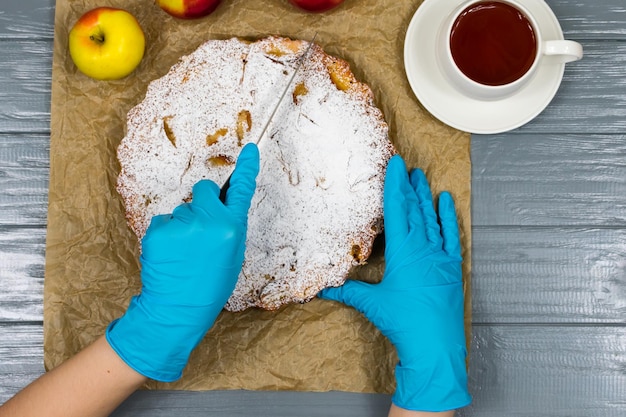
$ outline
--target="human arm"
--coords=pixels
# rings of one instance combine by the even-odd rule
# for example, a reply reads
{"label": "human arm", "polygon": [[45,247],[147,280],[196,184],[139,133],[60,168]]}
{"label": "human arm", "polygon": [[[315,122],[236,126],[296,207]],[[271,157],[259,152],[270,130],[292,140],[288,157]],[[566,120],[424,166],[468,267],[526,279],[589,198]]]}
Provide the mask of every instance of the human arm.
{"label": "human arm", "polygon": [[193,189],[191,202],[176,207],[171,214],[154,216],[142,241],[141,270],[142,289],[140,294],[132,298],[126,313],[107,327],[106,338],[110,345],[129,366],[149,378],[164,382],[171,382],[179,379],[191,353],[211,327],[234,289],[244,260],[248,210],[256,185],[255,179],[259,169],[259,156],[257,146],[251,143],[242,149],[223,204],[219,198],[220,189],[214,182],[206,180],[198,182]]}
{"label": "human arm", "polygon": [[[123,362],[106,341],[104,337],[100,337],[91,345],[58,367],[44,375],[21,391],[0,408],[0,416],[5,417],[49,416],[54,417],[54,410],[58,410],[60,416],[66,417],[107,416],[125,399],[143,384],[148,379],[135,371]],[[453,417],[454,411],[435,413],[405,410],[392,404],[388,417]],[[77,404],[75,398],[82,398]]]}
{"label": "human arm", "polygon": [[463,313],[464,309],[461,264],[461,248],[454,204],[451,195],[444,192],[439,196],[438,214],[435,210],[430,189],[423,171],[415,170],[408,174],[401,156],[394,156],[388,164],[384,194],[385,240],[385,271],[381,283],[373,284],[350,280],[340,287],[326,289],[319,293],[321,298],[343,302],[364,314],[395,346],[399,359],[396,369],[396,390],[392,398],[393,405],[389,416],[420,416],[420,412],[447,412],[467,405],[472,400],[467,390],[466,355]]}
{"label": "human arm", "polygon": [[22,390],[0,408],[0,417],[22,417],[35,416],[64,417],[107,416],[126,398],[143,384],[147,378],[130,368],[111,348],[103,336],[55,369],[45,374]]}
{"label": "human arm", "polygon": [[259,168],[259,154],[255,145],[246,145],[240,154],[224,203],[219,200],[219,187],[211,181],[200,181],[193,187],[193,200],[176,208],[171,214],[154,217],[142,242],[141,268],[142,292],[133,298],[125,314],[108,326],[106,335],[24,389],[0,408],[0,417],[70,417],[74,416],[87,417],[107,415],[148,378],[171,382],[180,377],[191,352],[204,336],[223,307],[233,290],[242,266],[247,225],[247,214],[255,188],[255,181]]}

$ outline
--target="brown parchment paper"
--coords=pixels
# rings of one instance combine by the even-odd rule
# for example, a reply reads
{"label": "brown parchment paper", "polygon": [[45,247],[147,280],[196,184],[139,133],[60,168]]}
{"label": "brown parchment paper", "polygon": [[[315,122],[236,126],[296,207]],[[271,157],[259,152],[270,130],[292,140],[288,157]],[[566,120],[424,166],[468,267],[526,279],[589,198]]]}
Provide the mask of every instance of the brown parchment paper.
{"label": "brown parchment paper", "polygon": [[[329,53],[347,60],[358,79],[370,84],[388,122],[392,141],[409,166],[424,168],[435,193],[445,189],[451,191],[457,204],[464,251],[464,274],[466,297],[466,335],[470,335],[470,181],[469,134],[454,130],[435,120],[419,104],[408,85],[403,66],[403,41],[406,27],[421,1],[374,0],[346,0],[338,9],[322,14],[309,14],[292,7],[287,0],[224,0],[215,13],[205,18],[191,21],[177,20],[162,12],[153,0],[57,0],[56,9],[52,91],[49,207],[44,298],[44,348],[46,369],[52,369],[100,336],[109,322],[123,314],[131,296],[140,290],[137,240],[126,225],[122,203],[114,188],[119,167],[114,153],[124,134],[126,112],[143,99],[148,82],[165,74],[181,55],[188,54],[207,39],[237,37],[256,38],[272,34],[307,39],[318,31],[317,42]],[[393,347],[365,318],[349,307],[318,299],[307,304],[288,306],[274,313],[253,309],[240,313],[223,312],[198,348],[194,352],[181,380],[171,384],[150,382],[147,387],[172,389],[333,390],[392,393],[394,386],[393,370],[397,359]],[[147,52],[138,69],[125,79],[110,82],[93,80],[76,71],[68,52],[68,31],[83,12],[99,6],[121,7],[136,15],[146,34]],[[380,244],[375,249],[368,265],[354,272],[355,278],[373,281],[381,279],[384,265]]]}

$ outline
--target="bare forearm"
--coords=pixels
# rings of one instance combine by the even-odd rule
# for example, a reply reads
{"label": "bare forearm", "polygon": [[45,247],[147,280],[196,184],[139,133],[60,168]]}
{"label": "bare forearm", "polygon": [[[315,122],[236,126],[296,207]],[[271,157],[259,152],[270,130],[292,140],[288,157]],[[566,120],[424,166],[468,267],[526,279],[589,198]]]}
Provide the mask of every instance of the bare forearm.
{"label": "bare forearm", "polygon": [[453,417],[455,412],[454,410],[439,412],[413,411],[404,409],[396,406],[392,403],[389,414],[389,417]]}
{"label": "bare forearm", "polygon": [[91,345],[61,365],[32,383],[24,389],[0,408],[0,417],[37,417],[41,416],[54,417],[90,417],[107,416],[126,398],[144,383],[146,378],[126,365],[111,348],[103,336]]}

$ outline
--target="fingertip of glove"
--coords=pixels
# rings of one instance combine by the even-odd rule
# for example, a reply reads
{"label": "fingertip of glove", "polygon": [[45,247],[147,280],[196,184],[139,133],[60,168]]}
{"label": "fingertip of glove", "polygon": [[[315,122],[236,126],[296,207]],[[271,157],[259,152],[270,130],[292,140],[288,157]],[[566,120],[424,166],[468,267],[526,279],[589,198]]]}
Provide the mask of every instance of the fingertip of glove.
{"label": "fingertip of glove", "polygon": [[233,189],[238,189],[241,185],[246,189],[242,191],[247,195],[249,192],[253,192],[256,185],[256,178],[260,170],[259,151],[257,145],[253,143],[248,143],[243,147],[237,160],[236,166],[230,181],[230,188],[228,191],[227,198],[233,191]]}
{"label": "fingertip of glove", "polygon": [[243,146],[241,153],[244,154],[254,155],[258,156],[259,154],[258,146],[254,143],[253,142],[249,142]]}
{"label": "fingertip of glove", "polygon": [[336,288],[332,287],[328,288],[325,288],[318,292],[317,297],[321,299],[330,300],[336,301],[333,290],[336,290]]}
{"label": "fingertip of glove", "polygon": [[219,195],[220,188],[213,180],[204,179],[199,181],[194,185],[192,190],[193,200],[201,199],[208,195]]}
{"label": "fingertip of glove", "polygon": [[417,179],[426,179],[426,176],[423,170],[419,168],[413,168],[411,171],[410,175],[413,177],[415,177]]}
{"label": "fingertip of glove", "polygon": [[394,155],[389,161],[388,163],[385,180],[385,193],[389,196],[397,194],[395,193],[403,194],[407,191],[406,187],[408,186],[408,174],[405,162],[400,155]]}
{"label": "fingertip of glove", "polygon": [[258,147],[255,143],[247,143],[242,149],[238,158],[237,163],[237,167],[246,166],[258,173],[259,169],[259,162],[260,156],[259,152]]}
{"label": "fingertip of glove", "polygon": [[423,187],[424,185],[428,188],[429,188],[428,181],[425,174],[423,170],[419,168],[416,168],[412,169],[409,175],[412,184],[415,189],[419,187]]}
{"label": "fingertip of glove", "polygon": [[402,157],[398,154],[392,156],[389,160],[387,168],[387,175],[392,172],[397,173],[406,173],[407,171],[406,165]]}
{"label": "fingertip of glove", "polygon": [[336,301],[351,305],[355,296],[361,295],[369,288],[370,284],[362,281],[348,279],[341,285],[337,287],[328,287],[322,290],[318,293],[318,297],[325,299]]}
{"label": "fingertip of glove", "polygon": [[456,218],[455,205],[454,200],[451,194],[447,191],[442,191],[439,196],[439,210],[440,216],[443,214],[453,214]]}
{"label": "fingertip of glove", "polygon": [[[199,181],[193,186],[192,193],[192,198],[191,205],[199,208],[206,209],[214,205],[216,201],[219,201],[220,188],[213,180],[204,179]],[[188,204],[182,204],[175,209],[173,213],[174,216],[180,218],[182,211],[185,207],[191,206]]]}
{"label": "fingertip of glove", "polygon": [[344,303],[344,285],[337,287],[328,287],[321,290],[318,294],[318,298],[330,301],[341,302],[339,303]]}
{"label": "fingertip of glove", "polygon": [[242,218],[246,217],[253,196],[256,188],[256,178],[260,170],[259,151],[257,145],[253,143],[248,143],[243,147],[238,158],[236,166],[231,178],[230,185],[226,195],[225,205]]}

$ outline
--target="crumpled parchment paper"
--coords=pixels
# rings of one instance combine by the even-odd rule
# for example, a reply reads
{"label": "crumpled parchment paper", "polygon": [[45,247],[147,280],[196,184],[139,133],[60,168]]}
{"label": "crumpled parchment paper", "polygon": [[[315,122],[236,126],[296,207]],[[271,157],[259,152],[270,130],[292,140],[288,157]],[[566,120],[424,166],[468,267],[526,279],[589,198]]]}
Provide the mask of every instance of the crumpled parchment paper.
{"label": "crumpled parchment paper", "polygon": [[[124,135],[126,112],[143,99],[148,82],[165,74],[181,55],[188,54],[206,40],[236,36],[253,39],[273,34],[308,40],[318,31],[316,42],[327,52],[348,61],[358,79],[370,85],[389,125],[392,141],[409,166],[424,168],[435,192],[448,189],[454,196],[458,211],[464,251],[464,276],[466,296],[466,334],[470,336],[470,135],[445,126],[423,110],[410,88],[403,67],[403,44],[406,27],[421,1],[369,0],[347,0],[335,10],[321,14],[309,14],[295,8],[285,0],[226,0],[208,17],[190,21],[173,19],[150,0],[56,0],[56,10],[52,89],[49,210],[45,280],[44,325],[45,368],[52,369],[100,336],[110,321],[123,314],[131,296],[140,290],[137,240],[126,224],[123,205],[114,188],[119,167],[114,151]],[[150,382],[148,388],[209,390],[220,389],[342,391],[392,393],[394,386],[393,370],[397,360],[393,346],[357,311],[334,303],[317,299],[305,305],[290,305],[274,313],[253,309],[238,313],[223,312],[192,356],[181,380],[170,384]],[[137,70],[125,79],[107,82],[90,79],[75,69],[68,52],[68,31],[84,12],[99,6],[122,7],[135,15],[146,33],[147,53]],[[356,270],[353,278],[375,282],[381,278],[384,267],[381,244],[377,245],[368,265]]]}

